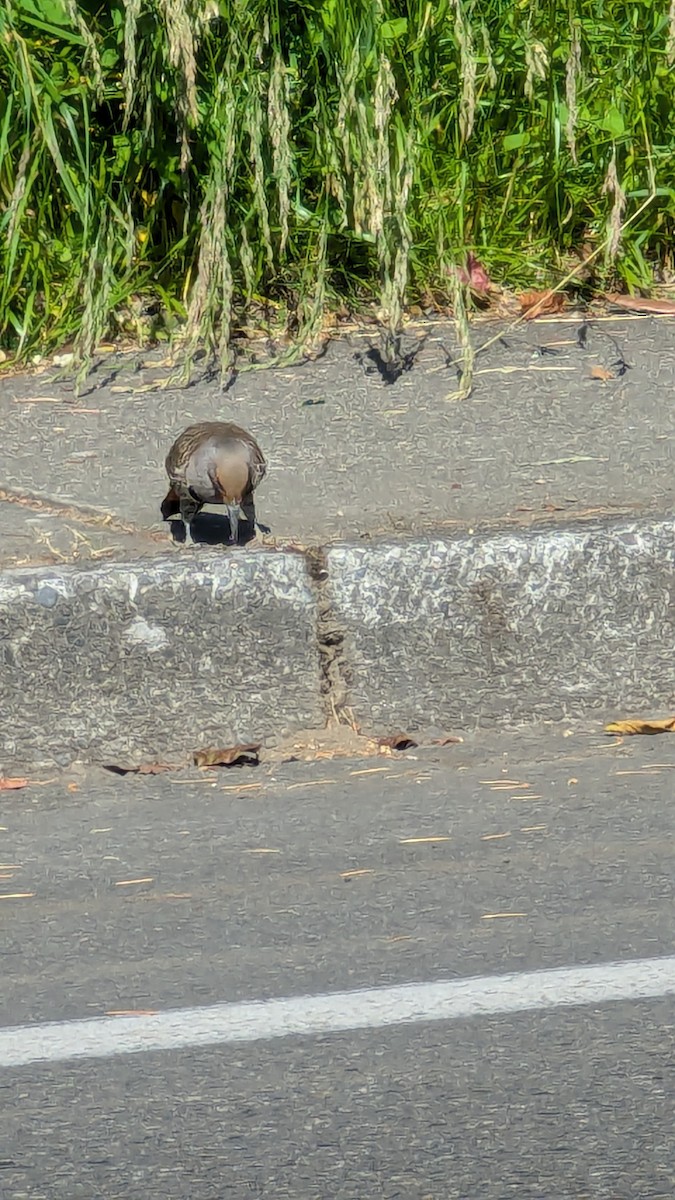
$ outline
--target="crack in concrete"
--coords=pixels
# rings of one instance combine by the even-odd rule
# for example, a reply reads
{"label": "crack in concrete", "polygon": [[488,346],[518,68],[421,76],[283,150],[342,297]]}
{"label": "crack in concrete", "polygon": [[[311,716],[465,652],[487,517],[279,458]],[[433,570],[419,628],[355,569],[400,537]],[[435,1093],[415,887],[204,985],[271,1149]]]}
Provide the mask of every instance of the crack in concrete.
{"label": "crack in concrete", "polygon": [[325,547],[306,547],[304,554],[310,581],[314,591],[317,606],[316,637],[321,684],[321,694],[325,712],[326,726],[347,725],[355,727],[354,717],[348,706],[349,685],[348,668],[345,650],[345,633],[335,613],[329,589],[329,574]]}

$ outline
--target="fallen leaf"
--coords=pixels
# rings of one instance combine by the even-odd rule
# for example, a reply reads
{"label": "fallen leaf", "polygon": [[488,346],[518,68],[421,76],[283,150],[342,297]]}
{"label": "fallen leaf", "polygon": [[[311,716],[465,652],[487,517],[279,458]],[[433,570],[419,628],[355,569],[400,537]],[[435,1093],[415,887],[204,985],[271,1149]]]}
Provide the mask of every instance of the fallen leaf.
{"label": "fallen leaf", "polygon": [[167,772],[181,769],[184,764],[145,763],[137,765],[103,764],[103,769],[112,773],[123,776],[128,774],[151,775],[155,775]]}
{"label": "fallen leaf", "polygon": [[432,740],[432,745],[445,746],[455,744],[462,744],[464,739],[459,736],[448,735],[441,738],[435,739]]}
{"label": "fallen leaf", "polygon": [[390,736],[378,738],[378,745],[382,748],[388,748],[394,750],[401,751],[417,747],[418,743],[414,738],[402,732],[398,732]]}
{"label": "fallen leaf", "polygon": [[613,371],[600,365],[591,366],[589,373],[590,378],[605,382],[615,378],[616,377]]}
{"label": "fallen leaf", "polygon": [[565,299],[563,292],[555,292],[549,289],[544,291],[531,290],[524,293],[519,297],[522,314],[525,319],[530,320],[542,315],[558,314],[563,311]]}
{"label": "fallen leaf", "polygon": [[7,790],[17,790],[28,786],[29,782],[28,778],[14,778],[0,777],[0,791]]}
{"label": "fallen leaf", "polygon": [[605,726],[604,732],[608,734],[621,735],[650,735],[669,732],[675,732],[675,716],[663,719],[643,719],[637,718],[610,723]]}
{"label": "fallen leaf", "polygon": [[261,748],[261,743],[252,743],[250,744],[240,744],[230,748],[214,749],[210,748],[194,752],[193,758],[195,766],[202,768],[208,768],[220,766],[259,766],[259,752]]}
{"label": "fallen leaf", "polygon": [[615,294],[609,294],[606,298],[608,302],[616,306],[627,310],[658,315],[675,315],[675,301],[666,299],[654,299]]}

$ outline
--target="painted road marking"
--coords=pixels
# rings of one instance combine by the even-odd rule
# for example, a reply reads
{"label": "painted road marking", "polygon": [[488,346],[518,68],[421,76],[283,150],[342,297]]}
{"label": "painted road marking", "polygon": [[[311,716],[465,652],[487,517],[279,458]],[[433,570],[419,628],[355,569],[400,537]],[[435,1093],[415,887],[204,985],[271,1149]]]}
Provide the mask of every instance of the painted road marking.
{"label": "painted road marking", "polygon": [[0,1029],[0,1067],[19,1067],[31,1064],[113,1056],[297,1036],[308,1036],[409,1024],[467,1018],[653,998],[675,995],[675,956],[658,958],[406,985],[183,1009],[143,1016],[100,1018],[57,1022]]}

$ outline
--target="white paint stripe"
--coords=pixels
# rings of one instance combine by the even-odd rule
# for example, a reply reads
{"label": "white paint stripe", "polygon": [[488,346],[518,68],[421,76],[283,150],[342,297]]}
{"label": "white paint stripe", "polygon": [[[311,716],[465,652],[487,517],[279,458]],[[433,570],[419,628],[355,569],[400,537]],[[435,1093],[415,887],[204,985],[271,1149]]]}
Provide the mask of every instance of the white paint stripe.
{"label": "white paint stripe", "polygon": [[436,1021],[662,997],[675,994],[675,956],[523,973],[414,984],[355,991],[191,1008],[139,1017],[98,1018],[0,1029],[0,1066],[5,1068],[82,1058],[93,1058],[303,1035],[308,1035]]}

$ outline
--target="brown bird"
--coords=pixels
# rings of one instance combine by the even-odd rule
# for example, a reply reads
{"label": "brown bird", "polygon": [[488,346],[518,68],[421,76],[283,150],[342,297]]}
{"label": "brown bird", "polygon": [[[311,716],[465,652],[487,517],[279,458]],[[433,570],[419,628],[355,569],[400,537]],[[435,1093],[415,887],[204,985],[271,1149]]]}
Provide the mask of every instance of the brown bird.
{"label": "brown bird", "polygon": [[255,523],[253,493],[265,476],[267,467],[264,457],[255,439],[249,432],[233,423],[213,421],[191,425],[180,434],[170,449],[165,462],[170,488],[161,506],[163,520],[179,515],[185,525],[187,541],[192,542],[191,523],[204,504],[226,505],[230,524],[230,542],[237,543],[240,517]]}

